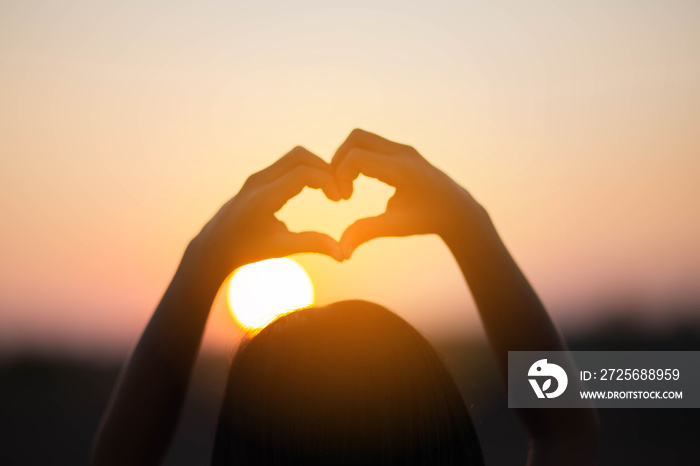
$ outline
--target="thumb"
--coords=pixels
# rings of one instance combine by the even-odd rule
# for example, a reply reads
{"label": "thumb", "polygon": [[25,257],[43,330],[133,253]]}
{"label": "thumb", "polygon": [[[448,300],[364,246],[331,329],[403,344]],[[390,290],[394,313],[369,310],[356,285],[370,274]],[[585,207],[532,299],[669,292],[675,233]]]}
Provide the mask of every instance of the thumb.
{"label": "thumb", "polygon": [[284,242],[285,255],[308,252],[313,252],[327,255],[335,259],[340,262],[343,260],[343,254],[337,241],[328,235],[312,231],[306,231],[295,233],[289,233]]}
{"label": "thumb", "polygon": [[360,245],[375,238],[390,236],[402,236],[395,218],[387,213],[384,213],[378,216],[362,218],[356,221],[348,227],[343,233],[339,243],[345,259],[349,259],[356,248]]}

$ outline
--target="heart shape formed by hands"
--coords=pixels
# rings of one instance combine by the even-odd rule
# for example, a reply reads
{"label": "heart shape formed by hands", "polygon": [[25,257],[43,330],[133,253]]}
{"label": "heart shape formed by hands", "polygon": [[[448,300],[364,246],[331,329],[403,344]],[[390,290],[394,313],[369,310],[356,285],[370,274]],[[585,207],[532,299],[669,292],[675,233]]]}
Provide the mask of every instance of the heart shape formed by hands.
{"label": "heart shape formed by hands", "polygon": [[[413,148],[361,130],[354,130],[328,163],[302,147],[296,147],[268,167],[249,176],[238,193],[219,209],[193,241],[192,249],[199,252],[195,255],[206,264],[212,276],[226,276],[237,267],[269,258],[307,252],[321,253],[340,261],[349,258],[358,246],[374,238],[391,236],[395,237],[433,233],[437,234],[447,241],[458,239],[459,232],[470,225],[456,219],[482,215],[479,206],[467,192],[441,171],[430,164]],[[344,230],[340,240],[314,230],[292,232],[275,214],[307,187],[322,190],[331,201],[349,200],[353,192],[353,184],[360,174],[378,180],[396,189],[386,204],[386,209],[378,215],[360,218]],[[304,207],[305,214],[319,214]]]}
{"label": "heart shape formed by hands", "polygon": [[[378,237],[396,237],[425,234],[438,234],[448,243],[459,240],[460,232],[471,227],[471,220],[483,220],[484,212],[469,194],[449,177],[424,159],[413,147],[391,141],[363,130],[354,130],[338,149],[329,164],[301,146],[296,147],[268,167],[249,176],[238,193],[219,209],[193,241],[193,245],[213,275],[226,276],[238,266],[270,258],[308,252],[325,254],[339,261],[348,259],[359,245]],[[338,241],[327,234],[312,230],[293,232],[275,214],[307,187],[322,190],[331,201],[349,200],[352,196],[354,183],[360,174],[378,180],[396,189],[386,204],[386,209],[375,216],[364,217],[347,226]],[[305,206],[302,210],[306,215],[319,215]]]}
{"label": "heart shape formed by hands", "polygon": [[[465,200],[473,202],[472,198],[449,177],[426,161],[413,147],[391,141],[362,130],[353,130],[347,139],[338,149],[329,165],[314,155],[313,166],[325,173],[326,183],[309,187],[322,188],[329,200],[350,199],[353,192],[353,184],[360,174],[380,181],[396,189],[386,204],[386,210],[374,216],[360,218],[345,229],[338,241],[325,234],[313,233],[324,237],[325,242],[335,241],[344,259],[348,259],[359,245],[374,238],[389,236],[405,236],[419,234],[436,233],[440,235],[451,234],[452,224],[458,212],[450,212]],[[285,200],[292,198],[301,191],[301,187]],[[307,211],[306,216],[316,213]]]}

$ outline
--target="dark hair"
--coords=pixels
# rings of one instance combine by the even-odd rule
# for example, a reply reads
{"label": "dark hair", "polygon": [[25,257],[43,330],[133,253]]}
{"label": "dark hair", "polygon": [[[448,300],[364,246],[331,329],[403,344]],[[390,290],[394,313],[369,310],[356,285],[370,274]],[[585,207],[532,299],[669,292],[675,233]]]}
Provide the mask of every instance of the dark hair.
{"label": "dark hair", "polygon": [[306,309],[282,316],[240,347],[232,362],[226,393],[219,420],[212,464],[258,466],[285,465],[423,465],[484,465],[481,449],[467,409],[455,383],[430,343],[408,323],[382,306],[364,301],[343,301],[326,306]]}

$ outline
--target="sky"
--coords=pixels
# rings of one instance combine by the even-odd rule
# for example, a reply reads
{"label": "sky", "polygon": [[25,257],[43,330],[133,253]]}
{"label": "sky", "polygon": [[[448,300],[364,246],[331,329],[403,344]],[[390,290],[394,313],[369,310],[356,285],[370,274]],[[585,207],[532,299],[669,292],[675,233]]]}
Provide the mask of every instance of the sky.
{"label": "sky", "polygon": [[[576,329],[622,314],[640,322],[669,323],[688,317],[675,310],[700,309],[700,3],[691,1],[571,1],[335,2],[45,1],[0,1],[0,352],[51,350],[85,353],[122,352],[133,346],[169,281],[188,242],[252,172],[260,170],[298,144],[328,160],[353,127],[359,127],[414,146],[424,157],[458,181],[487,209],[506,244],[560,327]],[[348,298],[366,298],[390,307],[428,335],[481,333],[471,297],[451,256],[437,237],[379,238],[361,247],[349,262],[338,264],[323,256],[294,256],[309,272],[320,304]],[[381,213],[392,189],[372,179],[359,180],[352,200],[336,205],[307,189],[277,214],[294,230],[313,229],[337,236],[356,218]],[[219,298],[207,329],[206,344],[224,346],[235,340],[236,328]]]}

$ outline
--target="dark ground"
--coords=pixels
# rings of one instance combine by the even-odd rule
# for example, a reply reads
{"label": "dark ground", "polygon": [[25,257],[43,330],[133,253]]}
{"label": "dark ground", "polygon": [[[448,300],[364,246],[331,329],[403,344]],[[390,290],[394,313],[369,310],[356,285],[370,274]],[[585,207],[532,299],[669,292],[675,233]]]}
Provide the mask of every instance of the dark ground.
{"label": "dark ground", "polygon": [[[119,370],[118,365],[35,357],[16,359],[0,364],[0,465],[87,465],[91,440]],[[602,429],[602,444],[599,465],[700,465],[700,427],[696,420],[700,410],[690,409],[603,409],[599,411]],[[499,386],[493,363],[487,348],[480,344],[459,344],[444,342],[438,345],[468,399],[473,401],[472,411],[488,464],[497,465],[525,464],[526,439],[513,413],[508,409],[504,391]],[[210,356],[201,360],[179,433],[166,465],[202,465],[208,463],[215,424],[218,400],[224,381],[227,358]],[[594,336],[569,340],[572,350],[700,350],[700,333],[689,325],[656,337],[634,331],[624,325],[613,325],[595,331]]]}

